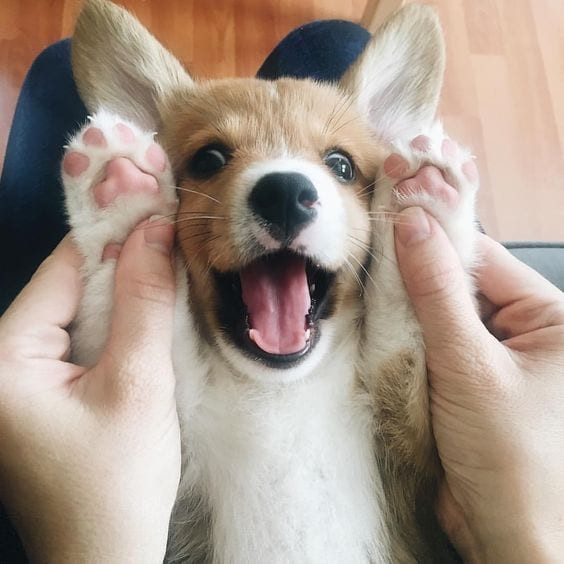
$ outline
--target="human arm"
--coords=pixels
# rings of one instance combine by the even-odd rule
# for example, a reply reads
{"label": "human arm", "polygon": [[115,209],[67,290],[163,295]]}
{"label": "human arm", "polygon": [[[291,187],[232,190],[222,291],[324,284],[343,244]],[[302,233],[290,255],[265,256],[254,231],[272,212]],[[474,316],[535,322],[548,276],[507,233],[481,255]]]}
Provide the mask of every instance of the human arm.
{"label": "human arm", "polygon": [[564,550],[564,378],[564,298],[561,292],[533,271],[515,259],[498,244],[484,236],[479,238],[480,263],[476,271],[477,287],[490,306],[485,325],[477,314],[466,284],[462,267],[446,236],[436,221],[419,209],[413,208],[403,211],[396,227],[396,252],[406,287],[423,330],[429,376],[430,409],[434,434],[445,474],[439,500],[438,513],[445,530],[468,562],[558,562]]}
{"label": "human arm", "polygon": [[170,254],[174,235],[171,224],[133,231],[122,249],[108,247],[106,260],[118,260],[115,289],[115,306],[110,335],[99,364],[89,369],[68,362],[70,341],[67,329],[77,310],[81,292],[80,268],[81,260],[70,238],[66,238],[48,259],[0,321],[0,498],[19,531],[30,560],[45,562],[163,562],[170,513],[176,496],[180,470],[180,441],[174,394],[174,383],[170,354],[175,283]]}

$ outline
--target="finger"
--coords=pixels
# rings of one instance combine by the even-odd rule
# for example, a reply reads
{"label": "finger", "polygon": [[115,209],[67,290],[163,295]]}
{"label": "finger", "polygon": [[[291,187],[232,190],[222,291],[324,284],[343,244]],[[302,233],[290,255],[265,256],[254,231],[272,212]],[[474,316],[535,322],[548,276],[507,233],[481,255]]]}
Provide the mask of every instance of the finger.
{"label": "finger", "polygon": [[505,307],[515,302],[522,301],[533,296],[542,296],[548,300],[562,300],[562,292],[534,270],[517,259],[503,246],[485,235],[479,233],[478,244],[480,260],[475,273],[479,289],[492,303],[499,307]]}
{"label": "finger", "polygon": [[491,346],[493,338],[481,323],[471,295],[467,276],[462,267],[457,255],[448,238],[436,220],[427,214],[420,208],[409,208],[401,212],[401,221],[395,225],[396,249],[398,263],[406,288],[423,331],[427,354],[427,360],[431,367],[434,362],[444,365],[446,359],[458,364],[466,362],[472,364],[475,351]]}
{"label": "finger", "polygon": [[10,332],[18,334],[42,325],[64,328],[68,326],[75,316],[82,293],[82,284],[80,270],[82,259],[69,234],[60,243],[49,257],[44,261],[26,286],[2,317],[2,323],[4,327],[9,327]]}
{"label": "finger", "polygon": [[518,260],[501,245],[482,234],[479,241],[482,257],[477,273],[477,280],[481,290],[496,307],[487,322],[487,326],[498,339],[506,340],[539,330],[564,324],[564,296],[561,291],[532,269]]}
{"label": "finger", "polygon": [[[112,381],[111,390],[118,394],[134,395],[134,391],[150,397],[151,391],[160,386],[170,387],[172,378],[171,355],[173,320],[175,297],[175,280],[171,257],[174,235],[173,225],[163,219],[144,223],[129,236],[122,249],[117,263],[114,298],[114,307],[109,340],[103,357],[108,376]],[[159,381],[164,373],[167,379],[170,372],[169,381]]]}
{"label": "finger", "polygon": [[404,177],[409,170],[409,165],[408,161],[398,154],[393,153],[384,161],[383,168],[386,175],[393,179],[400,179]]}

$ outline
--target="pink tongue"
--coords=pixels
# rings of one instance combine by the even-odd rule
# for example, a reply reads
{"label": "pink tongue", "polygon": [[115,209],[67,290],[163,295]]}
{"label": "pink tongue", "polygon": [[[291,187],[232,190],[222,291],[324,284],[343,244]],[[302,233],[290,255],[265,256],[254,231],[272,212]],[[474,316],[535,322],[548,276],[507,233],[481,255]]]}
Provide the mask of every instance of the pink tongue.
{"label": "pink tongue", "polygon": [[254,262],[241,272],[242,298],[248,310],[250,330],[249,335],[256,345],[269,354],[279,354],[283,355],[297,353],[305,348],[307,340],[305,319],[311,306],[305,266],[305,259],[289,254]]}

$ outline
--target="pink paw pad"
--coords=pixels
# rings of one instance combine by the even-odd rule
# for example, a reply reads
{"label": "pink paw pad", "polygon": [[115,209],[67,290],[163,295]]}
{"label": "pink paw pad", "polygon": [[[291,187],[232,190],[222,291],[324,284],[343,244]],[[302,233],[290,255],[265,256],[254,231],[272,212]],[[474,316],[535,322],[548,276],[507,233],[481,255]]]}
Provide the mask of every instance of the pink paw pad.
{"label": "pink paw pad", "polygon": [[383,165],[384,173],[389,177],[395,179],[400,179],[406,175],[409,170],[409,165],[408,161],[398,154],[393,153],[385,160]]}
{"label": "pink paw pad", "polygon": [[96,127],[89,127],[84,133],[82,137],[83,142],[87,146],[94,146],[103,148],[107,147],[107,142],[102,131]]}
{"label": "pink paw pad", "polygon": [[462,165],[462,170],[468,181],[474,184],[478,182],[479,178],[479,174],[478,169],[474,161],[468,161]]}
{"label": "pink paw pad", "polygon": [[443,158],[452,160],[457,158],[459,150],[458,145],[450,139],[444,139],[442,143],[441,149]]}
{"label": "pink paw pad", "polygon": [[431,144],[431,140],[428,136],[424,135],[419,135],[411,141],[410,146],[414,149],[421,152],[429,152],[432,146]]}
{"label": "pink paw pad", "polygon": [[65,173],[72,177],[76,177],[83,173],[83,172],[87,170],[90,164],[90,159],[85,155],[81,153],[75,151],[71,151],[64,156],[63,163],[63,169]]}
{"label": "pink paw pad", "polygon": [[166,156],[162,148],[156,143],[152,143],[149,147],[146,152],[145,157],[149,164],[156,170],[160,172],[164,172],[167,162]]}
{"label": "pink paw pad", "polygon": [[134,142],[136,138],[135,134],[130,127],[123,123],[117,123],[113,128],[114,132],[121,141],[126,144],[130,144]]}
{"label": "pink paw pad", "polygon": [[133,162],[126,158],[120,157],[109,162],[106,167],[105,174],[105,179],[93,188],[94,201],[102,208],[106,207],[114,201],[116,197],[126,194],[157,194],[159,191],[157,180],[152,176],[141,171]]}

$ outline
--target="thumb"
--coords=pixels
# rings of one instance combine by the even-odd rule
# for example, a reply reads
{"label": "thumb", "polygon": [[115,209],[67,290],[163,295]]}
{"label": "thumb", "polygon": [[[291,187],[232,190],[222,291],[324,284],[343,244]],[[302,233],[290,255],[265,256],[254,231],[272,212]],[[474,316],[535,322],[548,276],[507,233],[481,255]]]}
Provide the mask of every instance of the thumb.
{"label": "thumb", "polygon": [[438,222],[421,208],[413,207],[400,212],[400,220],[395,227],[395,240],[398,265],[417,317],[422,328],[429,368],[433,370],[438,366],[444,368],[447,362],[454,373],[458,372],[476,360],[476,354],[486,348],[491,337],[478,316],[470,290],[468,278],[450,241]]}
{"label": "thumb", "polygon": [[137,389],[146,400],[160,390],[168,393],[174,386],[171,355],[176,281],[173,268],[172,250],[174,238],[173,226],[163,218],[153,218],[138,226],[127,239],[119,255],[115,277],[114,306],[109,338],[103,358],[104,372],[111,382],[110,388],[120,396],[123,391],[129,396]]}

